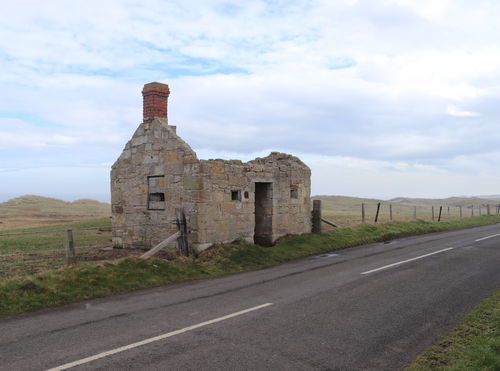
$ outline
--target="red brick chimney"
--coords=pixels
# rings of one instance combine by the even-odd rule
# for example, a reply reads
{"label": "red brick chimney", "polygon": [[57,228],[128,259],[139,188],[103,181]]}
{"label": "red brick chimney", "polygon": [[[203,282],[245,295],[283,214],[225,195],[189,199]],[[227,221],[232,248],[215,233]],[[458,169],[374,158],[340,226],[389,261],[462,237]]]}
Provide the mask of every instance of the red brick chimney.
{"label": "red brick chimney", "polygon": [[156,82],[152,82],[144,85],[142,92],[143,96],[143,118],[144,122],[148,122],[152,121],[155,117],[167,119],[167,104],[169,93],[170,93],[168,85]]}

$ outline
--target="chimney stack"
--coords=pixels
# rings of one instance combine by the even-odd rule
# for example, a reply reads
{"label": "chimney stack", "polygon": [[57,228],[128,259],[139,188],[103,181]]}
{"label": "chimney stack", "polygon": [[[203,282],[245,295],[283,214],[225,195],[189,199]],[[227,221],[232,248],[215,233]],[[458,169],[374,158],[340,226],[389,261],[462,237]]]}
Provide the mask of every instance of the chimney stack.
{"label": "chimney stack", "polygon": [[143,96],[143,118],[144,122],[151,122],[155,118],[163,118],[167,119],[167,104],[169,93],[170,93],[168,85],[156,82],[152,82],[144,85],[142,92]]}

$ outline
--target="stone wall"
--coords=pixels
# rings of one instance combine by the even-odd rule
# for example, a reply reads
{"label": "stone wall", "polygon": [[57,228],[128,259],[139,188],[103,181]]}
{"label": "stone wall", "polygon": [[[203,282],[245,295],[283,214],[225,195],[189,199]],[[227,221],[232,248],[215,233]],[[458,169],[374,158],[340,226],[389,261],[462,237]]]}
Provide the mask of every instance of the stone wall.
{"label": "stone wall", "polygon": [[112,168],[111,177],[113,242],[121,246],[153,246],[177,231],[175,222],[175,208],[184,207],[188,220],[189,242],[200,249],[218,242],[229,242],[239,238],[269,246],[282,235],[307,233],[311,231],[310,211],[310,169],[295,156],[274,152],[268,156],[245,163],[238,160],[199,160],[194,152],[176,133],[175,127],[167,124],[166,100],[169,94],[168,85],[152,83],[144,86],[144,122],[140,125]]}

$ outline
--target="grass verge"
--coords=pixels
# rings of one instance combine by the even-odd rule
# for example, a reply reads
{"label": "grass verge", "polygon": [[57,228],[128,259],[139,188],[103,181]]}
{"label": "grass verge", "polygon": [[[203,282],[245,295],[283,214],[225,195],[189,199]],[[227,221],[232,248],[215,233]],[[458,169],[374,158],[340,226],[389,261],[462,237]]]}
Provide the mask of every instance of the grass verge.
{"label": "grass verge", "polygon": [[129,258],[111,262],[87,263],[44,272],[27,278],[0,281],[0,317],[78,301],[189,280],[213,277],[250,270],[265,268],[294,259],[364,244],[385,241],[400,237],[472,227],[500,222],[500,217],[490,216],[465,219],[440,223],[420,221],[410,222],[399,222],[377,225],[361,225],[350,228],[343,228],[320,235],[301,235],[285,238],[274,247],[266,248],[241,241],[215,246],[203,252],[196,258],[187,258],[181,257],[171,260],[155,258],[146,261],[135,258]]}
{"label": "grass verge", "polygon": [[435,345],[422,354],[408,367],[406,371],[422,371],[426,370],[453,371],[479,370],[488,371],[495,371],[500,370],[500,334],[498,330],[500,323],[500,288],[491,297],[485,300],[463,319],[461,323]]}

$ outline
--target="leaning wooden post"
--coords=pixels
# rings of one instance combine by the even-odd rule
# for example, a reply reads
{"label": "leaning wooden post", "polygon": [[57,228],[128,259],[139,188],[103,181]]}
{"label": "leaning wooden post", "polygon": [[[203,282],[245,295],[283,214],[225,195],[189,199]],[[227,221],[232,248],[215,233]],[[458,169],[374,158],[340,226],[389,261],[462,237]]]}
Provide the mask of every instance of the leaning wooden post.
{"label": "leaning wooden post", "polygon": [[442,221],[441,220],[442,210],[442,206],[441,205],[439,211],[438,222]]}
{"label": "leaning wooden post", "polygon": [[389,213],[390,221],[394,220],[393,219],[393,215],[392,204],[389,204]]}
{"label": "leaning wooden post", "polygon": [[181,233],[177,240],[178,245],[180,253],[185,256],[189,256],[190,254],[188,243],[187,234],[187,225],[185,213],[183,208],[175,208],[176,218],[176,223],[178,228]]}
{"label": "leaning wooden post", "polygon": [[377,223],[378,222],[378,218],[381,204],[380,201],[377,205],[377,209],[376,214],[374,221],[374,223]]}
{"label": "leaning wooden post", "polygon": [[312,222],[312,233],[320,234],[321,232],[321,200],[313,200]]}
{"label": "leaning wooden post", "polygon": [[366,222],[365,221],[365,203],[362,203],[361,206],[361,211],[362,223]]}
{"label": "leaning wooden post", "polygon": [[66,264],[70,265],[76,263],[76,256],[74,246],[73,236],[72,229],[67,229],[66,232],[65,244],[66,252]]}
{"label": "leaning wooden post", "polygon": [[432,206],[432,221],[436,220],[435,219],[435,215],[434,206]]}

